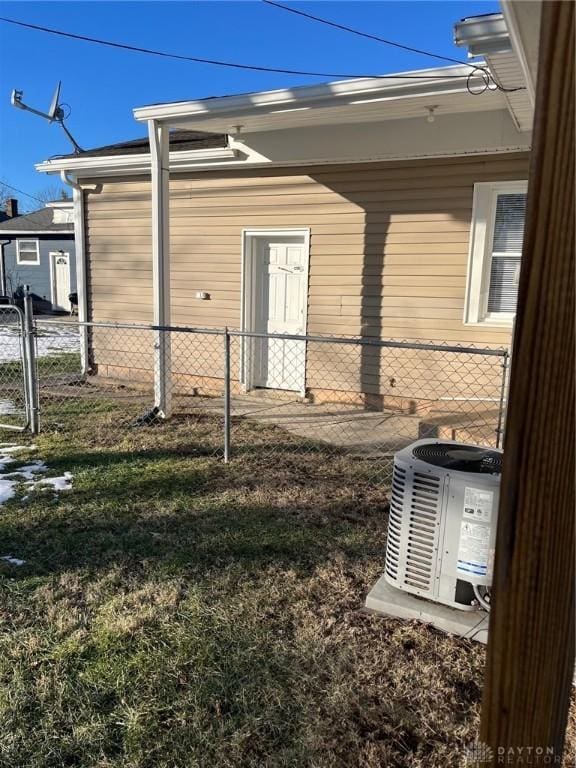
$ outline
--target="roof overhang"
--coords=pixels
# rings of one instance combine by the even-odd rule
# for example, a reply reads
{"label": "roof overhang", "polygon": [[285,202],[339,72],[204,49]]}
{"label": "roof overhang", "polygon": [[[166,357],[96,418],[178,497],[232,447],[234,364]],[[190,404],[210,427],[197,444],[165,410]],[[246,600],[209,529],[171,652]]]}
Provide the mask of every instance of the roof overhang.
{"label": "roof overhang", "polygon": [[[447,67],[405,72],[380,78],[360,78],[309,86],[192,101],[157,104],[134,109],[134,117],[139,121],[155,120],[179,128],[234,134],[238,126],[246,133],[305,127],[312,125],[338,125],[344,123],[359,123],[426,115],[426,106],[437,106],[445,112],[463,112],[480,105],[472,105],[467,88],[467,79],[472,70],[467,64]],[[486,109],[498,109],[498,94],[490,93],[482,105]]]}
{"label": "roof overhang", "polygon": [[[470,72],[483,85],[480,75],[474,75],[474,65],[460,65],[397,74],[384,78],[361,78],[317,85],[193,101],[151,105],[134,110],[136,119],[178,129],[229,134],[228,147],[170,152],[169,167],[171,172],[201,171],[272,165],[277,166],[364,162],[523,151],[529,150],[529,135],[521,136],[510,116],[507,98],[500,90],[485,89],[480,96],[471,95],[468,89]],[[150,153],[143,154],[78,156],[52,159],[35,166],[43,173],[64,173],[76,178],[89,179],[108,176],[149,175],[151,165]],[[428,121],[432,107],[435,119],[434,127]]]}
{"label": "roof overhang", "polygon": [[[50,159],[34,166],[39,172],[48,173],[59,173],[64,172],[83,177],[96,177],[102,175],[140,175],[149,173],[151,163],[150,153],[125,155],[93,156],[83,157],[81,154],[73,157]],[[208,168],[224,164],[227,165],[234,161],[241,159],[239,151],[231,148],[214,148],[216,149],[190,150],[170,153],[169,159],[170,169],[183,171],[201,168]]]}
{"label": "roof overhang", "polygon": [[534,107],[539,55],[539,48],[542,2],[538,0],[502,0],[502,11],[509,31],[512,48],[517,56],[524,75],[532,105]]}
{"label": "roof overhang", "polygon": [[488,66],[495,79],[504,89],[503,94],[511,117],[518,131],[523,132],[531,131],[534,117],[534,95],[533,82],[529,72],[523,50],[513,33],[515,13],[513,6],[528,5],[536,7],[540,4],[536,1],[528,3],[508,3],[504,4],[505,14],[499,13],[465,19],[457,23],[454,28],[454,40],[456,45],[468,48],[468,57],[484,56]]}

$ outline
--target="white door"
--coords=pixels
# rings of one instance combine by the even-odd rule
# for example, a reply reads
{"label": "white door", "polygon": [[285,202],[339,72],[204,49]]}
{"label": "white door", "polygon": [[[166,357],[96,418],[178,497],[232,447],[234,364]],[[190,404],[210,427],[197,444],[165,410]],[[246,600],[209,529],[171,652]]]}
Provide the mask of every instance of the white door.
{"label": "white door", "polygon": [[[254,304],[255,330],[263,333],[303,335],[306,329],[307,283],[307,248],[303,236],[279,236],[277,237],[257,237],[254,252],[255,259]],[[275,339],[256,339],[252,347],[254,353],[252,375],[252,386],[304,392],[306,345],[304,341]]]}
{"label": "white door", "polygon": [[69,312],[71,309],[69,298],[70,290],[70,265],[68,253],[56,253],[52,255],[53,261],[53,282],[54,290],[52,303],[56,309],[64,310]]}

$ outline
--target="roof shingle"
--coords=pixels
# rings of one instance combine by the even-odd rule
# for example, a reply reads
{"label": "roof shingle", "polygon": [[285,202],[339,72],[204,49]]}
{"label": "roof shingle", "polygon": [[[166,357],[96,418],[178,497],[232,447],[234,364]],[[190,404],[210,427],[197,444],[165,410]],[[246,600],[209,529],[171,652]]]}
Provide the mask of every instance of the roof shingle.
{"label": "roof shingle", "polygon": [[36,211],[2,221],[0,219],[0,233],[7,232],[21,233],[48,232],[53,232],[58,233],[67,232],[74,233],[74,227],[73,223],[53,223],[53,209],[49,208],[43,208]]}
{"label": "roof shingle", "polygon": [[[197,149],[220,148],[227,147],[227,135],[185,130],[170,131],[169,137],[170,151],[175,152]],[[137,139],[99,147],[83,151],[80,155],[76,154],[60,155],[59,159],[68,158],[99,156],[144,154],[150,151],[148,136]]]}

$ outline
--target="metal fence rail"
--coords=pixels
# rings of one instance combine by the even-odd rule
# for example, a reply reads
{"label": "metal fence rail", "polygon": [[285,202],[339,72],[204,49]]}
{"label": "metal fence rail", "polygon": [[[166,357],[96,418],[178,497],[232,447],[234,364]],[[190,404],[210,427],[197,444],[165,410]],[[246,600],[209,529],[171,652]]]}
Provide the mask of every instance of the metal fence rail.
{"label": "metal fence rail", "polygon": [[[304,474],[345,463],[378,482],[389,483],[394,452],[420,437],[438,437],[499,447],[506,401],[508,350],[413,341],[310,335],[265,334],[236,330],[96,322],[81,324],[72,318],[33,319],[13,313],[12,324],[0,313],[0,333],[12,334],[13,361],[0,357],[0,402],[9,401],[21,416],[20,428],[89,436],[92,445],[112,446],[130,435],[149,448],[154,444],[154,429],[169,429],[171,424],[184,423],[189,445],[206,456],[242,461],[300,462]],[[155,347],[160,333],[169,352],[170,372],[168,381],[173,420],[163,423],[154,407]],[[0,428],[15,420],[3,417],[0,404]],[[87,335],[89,347],[81,349],[81,339]]]}

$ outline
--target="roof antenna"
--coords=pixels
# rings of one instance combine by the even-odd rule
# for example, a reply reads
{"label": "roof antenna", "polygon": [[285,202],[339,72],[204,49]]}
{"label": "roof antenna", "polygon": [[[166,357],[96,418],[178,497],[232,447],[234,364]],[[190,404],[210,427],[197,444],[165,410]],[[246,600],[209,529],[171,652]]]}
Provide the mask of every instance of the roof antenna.
{"label": "roof antenna", "polygon": [[69,140],[73,146],[75,155],[84,152],[69,131],[64,122],[66,118],[60,99],[61,82],[59,81],[56,87],[49,109],[47,113],[42,112],[27,105],[22,101],[23,91],[14,89],[11,95],[11,103],[14,107],[31,112],[45,119],[50,123],[57,122],[61,127]]}

